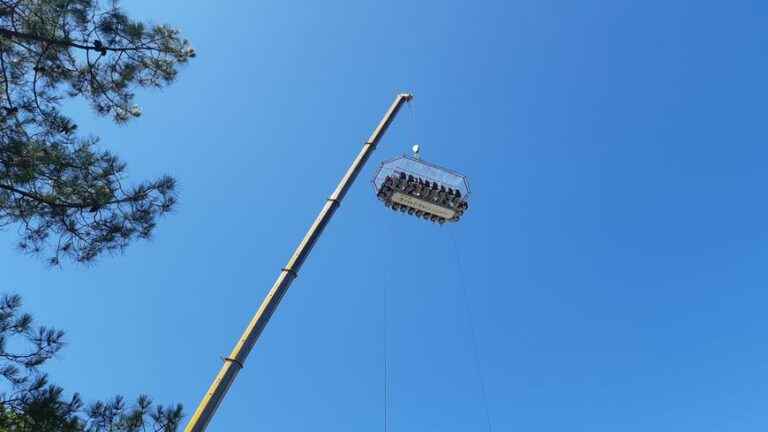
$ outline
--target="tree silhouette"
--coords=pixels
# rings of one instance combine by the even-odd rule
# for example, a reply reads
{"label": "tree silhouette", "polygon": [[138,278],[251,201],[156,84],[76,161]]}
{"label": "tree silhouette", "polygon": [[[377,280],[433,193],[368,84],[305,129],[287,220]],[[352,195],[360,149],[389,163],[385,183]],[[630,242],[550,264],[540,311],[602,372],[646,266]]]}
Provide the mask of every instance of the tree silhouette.
{"label": "tree silhouette", "polygon": [[165,25],[149,25],[130,19],[113,0],[104,8],[96,0],[0,0],[0,227],[18,227],[20,249],[33,253],[45,252],[54,266],[64,257],[80,262],[90,262],[105,252],[121,251],[136,238],[150,238],[158,217],[172,210],[177,200],[174,178],[166,176],[129,186],[125,184],[126,165],[110,152],[97,147],[98,138],[78,135],[76,122],[61,112],[62,103],[71,98],[79,97],[87,100],[95,112],[120,124],[140,116],[142,111],[133,103],[136,88],[160,88],[174,81],[179,66],[195,56],[195,52],[177,30]]}
{"label": "tree silhouette", "polygon": [[[41,367],[61,350],[64,344],[64,332],[55,329],[34,326],[32,316],[21,312],[21,298],[17,295],[5,295],[0,298],[0,378],[0,388],[3,392],[0,396],[0,431],[9,432],[138,432],[153,431],[176,432],[183,415],[181,405],[170,408],[154,406],[148,396],[139,396],[134,404],[128,404],[119,396],[109,401],[94,403],[86,407],[77,393],[65,400],[62,388],[49,384],[47,375],[41,371]],[[7,346],[15,346],[15,350],[9,350]]]}

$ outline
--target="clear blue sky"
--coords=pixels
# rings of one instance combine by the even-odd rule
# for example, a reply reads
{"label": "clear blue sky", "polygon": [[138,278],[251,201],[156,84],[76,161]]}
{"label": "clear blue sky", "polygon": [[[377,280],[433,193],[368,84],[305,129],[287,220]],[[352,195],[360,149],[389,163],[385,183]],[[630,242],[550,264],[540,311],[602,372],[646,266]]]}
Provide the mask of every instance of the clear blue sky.
{"label": "clear blue sky", "polygon": [[[415,104],[403,112],[343,204],[262,337],[211,426],[210,431],[265,430],[286,432],[383,430],[383,295],[388,286],[392,432],[484,431],[485,419],[460,286],[468,291],[494,431],[764,431],[768,426],[768,320],[767,146],[768,3],[761,1],[323,1],[141,1],[125,2],[132,14],[179,26],[200,53],[171,88],[138,96],[145,116],[122,128],[80,112],[81,131],[93,132],[128,161],[133,180],[169,173],[179,179],[182,196],[178,212],[162,221],[152,242],[136,244],[122,256],[104,259],[94,267],[54,269],[12,250],[13,229],[0,234],[2,292],[19,292],[40,321],[66,329],[70,344],[49,369],[55,381],[92,399],[145,392],[164,402],[181,402],[190,414],[291,252],[363,142],[399,90],[414,91]],[[425,158],[468,174],[474,192],[472,207],[461,224],[439,227],[387,211],[375,200],[369,181],[381,160],[406,152],[414,142],[422,143]]]}

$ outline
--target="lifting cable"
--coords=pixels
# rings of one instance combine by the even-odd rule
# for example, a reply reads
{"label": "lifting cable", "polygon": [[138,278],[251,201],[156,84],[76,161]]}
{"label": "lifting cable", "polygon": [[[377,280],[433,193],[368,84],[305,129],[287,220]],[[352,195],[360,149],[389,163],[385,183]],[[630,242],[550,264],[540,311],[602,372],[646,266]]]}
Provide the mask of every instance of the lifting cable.
{"label": "lifting cable", "polygon": [[384,378],[383,376],[384,382],[384,432],[388,432],[389,426],[389,403],[390,399],[389,392],[389,373],[388,350],[388,292],[390,284],[388,280],[384,285],[383,302],[383,334]]}
{"label": "lifting cable", "polygon": [[[383,294],[383,358],[383,379],[384,383],[383,408],[383,428],[384,432],[389,432],[390,425],[391,421],[390,416],[390,401],[391,403],[390,388],[389,353],[389,344],[388,340],[389,334],[389,321],[388,317],[389,309],[388,305],[390,295],[389,288],[391,284],[387,281],[384,285]],[[412,101],[405,106],[410,114],[411,120],[407,129],[406,135],[411,135],[407,137],[413,141],[416,134],[416,127],[414,103]],[[389,232],[388,235],[390,239],[395,239],[398,232],[394,226],[397,219],[389,216],[387,226]],[[390,254],[390,260],[394,262],[396,254],[393,248]],[[391,270],[388,274],[388,279],[392,277]],[[389,266],[390,270],[394,266]]]}
{"label": "lifting cable", "polygon": [[[383,351],[383,378],[384,382],[383,409],[384,432],[388,432],[390,425],[390,383],[389,360],[389,321],[388,317],[389,311],[388,303],[389,303],[391,281],[392,275],[391,269],[394,266],[390,265],[383,291]],[[390,220],[386,224],[389,232],[387,236],[391,239],[396,238],[396,230],[393,226],[397,219],[388,214]],[[393,245],[389,255],[390,261],[394,262],[395,256],[395,249]]]}
{"label": "lifting cable", "polygon": [[489,406],[484,377],[482,371],[476,334],[473,316],[468,294],[465,284],[465,280],[460,253],[457,244],[455,235],[451,229],[450,235],[455,255],[458,275],[458,282],[460,294],[460,302],[464,304],[464,312],[467,324],[475,370],[479,384],[479,388],[481,395],[488,432],[493,432]]}
{"label": "lifting cable", "polygon": [[[484,377],[482,371],[474,319],[465,283],[462,261],[454,233],[448,228],[456,259],[457,277],[459,288],[460,301],[464,306],[465,323],[467,325],[475,371],[479,384],[479,388],[488,432],[493,432],[491,417]],[[383,288],[383,328],[381,332],[383,336],[383,420],[383,426],[384,432],[389,432],[390,424],[390,382],[389,359],[389,320],[388,316],[389,312],[390,283],[388,283],[392,276],[391,269]],[[416,123],[414,104],[411,103],[407,105],[411,115],[411,126],[408,134],[412,140],[416,134]],[[395,239],[397,231],[392,227],[396,220],[390,216],[388,224],[389,239]],[[394,246],[389,256],[394,265],[395,251]],[[414,145],[414,152],[417,153],[417,146]]]}
{"label": "lifting cable", "polygon": [[[390,291],[390,281],[392,274],[390,269],[383,291],[383,352],[383,379],[384,383],[383,406],[383,428],[384,432],[389,432],[391,422],[390,415],[390,406],[391,402],[390,387],[389,354],[389,320],[388,316],[389,312],[389,298],[392,294]],[[412,100],[405,106],[410,115],[410,120],[406,129],[406,136],[415,144],[416,131],[417,127],[414,104]],[[389,239],[396,239],[398,232],[395,226],[397,219],[388,214],[387,230]],[[390,254],[390,259],[393,265],[396,255],[396,249],[393,247]],[[389,268],[393,268],[392,264]]]}

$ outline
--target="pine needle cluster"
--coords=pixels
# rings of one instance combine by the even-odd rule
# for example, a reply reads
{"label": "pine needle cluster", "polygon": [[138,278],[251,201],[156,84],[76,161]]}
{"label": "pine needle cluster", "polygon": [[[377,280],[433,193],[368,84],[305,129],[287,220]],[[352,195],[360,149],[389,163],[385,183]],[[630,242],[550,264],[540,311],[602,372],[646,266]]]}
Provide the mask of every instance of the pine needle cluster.
{"label": "pine needle cluster", "polygon": [[104,402],[96,402],[86,406],[77,392],[65,399],[63,389],[50,383],[48,377],[41,369],[47,361],[55,357],[64,346],[64,333],[59,330],[35,325],[31,316],[21,311],[22,301],[18,295],[3,295],[0,300],[0,432],[176,432],[183,416],[181,405],[165,407],[153,404],[149,397],[140,395],[132,405],[119,396]]}
{"label": "pine needle cluster", "polygon": [[114,0],[103,7],[96,0],[0,0],[0,227],[17,227],[20,238],[18,245],[22,251],[44,255],[55,266],[65,257],[78,262],[90,262],[106,252],[120,252],[134,240],[150,237],[159,217],[171,211],[177,202],[176,181],[167,176],[130,185],[126,183],[126,164],[110,151],[100,148],[98,138],[80,134],[76,122],[62,111],[62,104],[72,98],[83,98],[100,115],[122,124],[140,116],[143,112],[134,102],[136,88],[163,88],[176,78],[179,67],[195,56],[195,51],[176,29],[166,25],[150,25],[130,19]]}

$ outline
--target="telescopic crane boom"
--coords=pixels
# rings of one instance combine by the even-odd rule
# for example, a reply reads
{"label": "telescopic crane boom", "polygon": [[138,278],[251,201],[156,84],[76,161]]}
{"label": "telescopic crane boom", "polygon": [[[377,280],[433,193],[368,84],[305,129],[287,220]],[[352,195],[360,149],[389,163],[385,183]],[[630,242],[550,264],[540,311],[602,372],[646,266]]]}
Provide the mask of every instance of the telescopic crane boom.
{"label": "telescopic crane boom", "polygon": [[277,279],[228,357],[224,359],[223,365],[185,428],[185,432],[203,432],[206,428],[246,360],[248,355],[283,297],[315,244],[369,157],[403,105],[412,99],[412,94],[399,94],[379,124],[365,143],[333,193],[327,200],[320,212],[285,267],[281,271]]}

